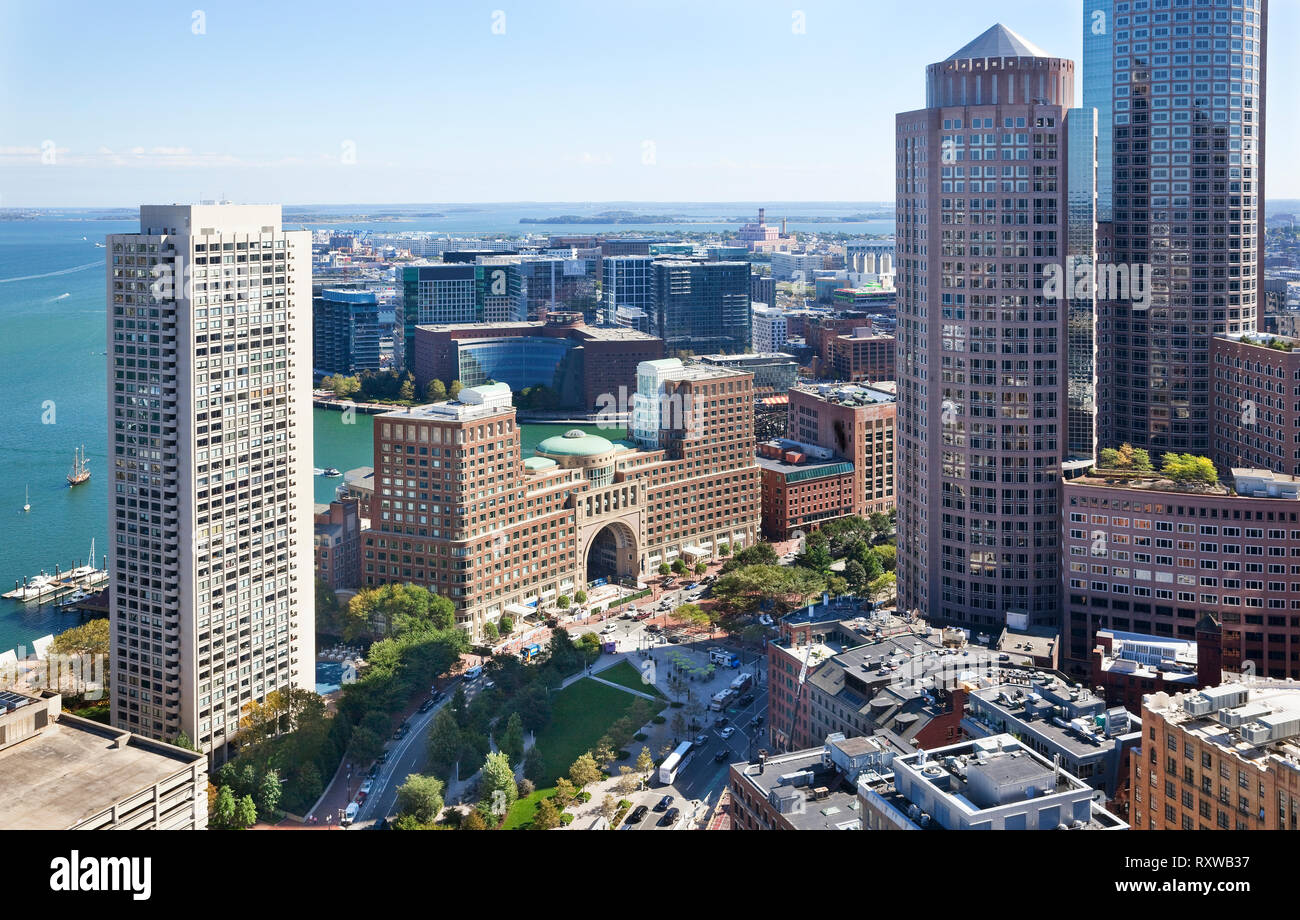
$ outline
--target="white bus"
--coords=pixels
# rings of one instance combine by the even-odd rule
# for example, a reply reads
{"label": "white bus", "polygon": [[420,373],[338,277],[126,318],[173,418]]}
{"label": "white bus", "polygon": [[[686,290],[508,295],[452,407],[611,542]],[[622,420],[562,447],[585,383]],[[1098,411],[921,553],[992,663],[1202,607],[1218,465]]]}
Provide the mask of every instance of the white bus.
{"label": "white bus", "polygon": [[678,771],[686,765],[693,750],[693,744],[689,741],[684,741],[661,763],[658,772],[658,779],[661,784],[668,785],[675,781]]}

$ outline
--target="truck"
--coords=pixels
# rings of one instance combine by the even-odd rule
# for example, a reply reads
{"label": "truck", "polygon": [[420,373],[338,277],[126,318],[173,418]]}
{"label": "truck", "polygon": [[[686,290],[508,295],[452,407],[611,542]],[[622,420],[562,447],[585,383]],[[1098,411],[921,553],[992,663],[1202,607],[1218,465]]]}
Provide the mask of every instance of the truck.
{"label": "truck", "polygon": [[751,687],[753,682],[753,675],[747,672],[737,675],[730,684],[730,688],[738,694],[743,693]]}
{"label": "truck", "polygon": [[710,662],[716,664],[731,668],[738,668],[740,664],[739,656],[737,654],[721,648],[712,648],[709,653],[710,655]]}
{"label": "truck", "polygon": [[731,689],[727,689],[718,692],[713,695],[709,705],[710,710],[720,712],[725,708],[738,696],[737,692]]}
{"label": "truck", "polygon": [[537,643],[532,643],[523,647],[520,651],[520,658],[526,662],[541,654],[541,646]]}

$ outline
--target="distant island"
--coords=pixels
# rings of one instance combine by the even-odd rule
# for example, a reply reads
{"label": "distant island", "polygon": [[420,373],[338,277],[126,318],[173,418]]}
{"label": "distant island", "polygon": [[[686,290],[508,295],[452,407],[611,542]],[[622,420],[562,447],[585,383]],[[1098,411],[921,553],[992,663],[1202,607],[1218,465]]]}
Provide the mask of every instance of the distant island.
{"label": "distant island", "polygon": [[521,217],[519,223],[524,224],[613,224],[636,223],[669,223],[690,222],[682,215],[658,215],[638,214],[627,211],[607,211],[592,215],[567,215],[552,217]]}
{"label": "distant island", "polygon": [[399,222],[430,219],[441,219],[447,216],[441,212],[383,212],[344,214],[332,214],[284,208],[284,218],[295,222],[306,223],[338,223],[353,222],[360,223]]}

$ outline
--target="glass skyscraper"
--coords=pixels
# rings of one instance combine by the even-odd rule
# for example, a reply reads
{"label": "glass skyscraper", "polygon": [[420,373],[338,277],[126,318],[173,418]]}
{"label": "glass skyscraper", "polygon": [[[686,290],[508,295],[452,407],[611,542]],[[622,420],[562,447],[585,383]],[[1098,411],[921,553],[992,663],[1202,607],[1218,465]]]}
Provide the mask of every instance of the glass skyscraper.
{"label": "glass skyscraper", "polygon": [[[1101,112],[1100,138],[1111,132],[1109,151],[1103,150],[1100,207],[1103,218],[1113,189],[1113,261],[1117,271],[1150,273],[1146,291],[1114,290],[1099,300],[1102,447],[1127,442],[1156,451],[1210,453],[1210,348],[1214,334],[1252,332],[1257,326],[1263,167],[1263,119],[1266,0],[1088,0],[1085,6],[1085,103]],[[1109,118],[1104,100],[1108,73],[1111,93]]]}

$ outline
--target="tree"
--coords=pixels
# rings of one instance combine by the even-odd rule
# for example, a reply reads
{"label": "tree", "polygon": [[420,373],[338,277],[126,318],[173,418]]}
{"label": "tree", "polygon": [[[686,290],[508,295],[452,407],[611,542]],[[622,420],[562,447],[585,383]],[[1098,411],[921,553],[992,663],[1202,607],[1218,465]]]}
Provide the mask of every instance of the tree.
{"label": "tree", "polygon": [[828,573],[833,560],[829,549],[827,537],[820,533],[816,533],[806,541],[804,552],[799,555],[796,560],[796,565],[824,575]]}
{"label": "tree", "polygon": [[246,829],[257,823],[257,807],[251,795],[245,795],[236,802],[235,828]]}
{"label": "tree", "polygon": [[563,610],[569,608],[571,603],[570,598],[566,595],[561,595],[557,597],[555,604],[557,608]]}
{"label": "tree", "polygon": [[508,757],[511,765],[517,765],[522,762],[524,754],[525,744],[521,717],[518,712],[512,712],[507,721],[503,735],[498,741],[498,746]]}
{"label": "tree", "polygon": [[445,787],[444,782],[436,777],[427,775],[411,774],[397,790],[396,802],[399,813],[412,816],[423,824],[428,824],[436,820],[444,805],[443,795]]}
{"label": "tree", "polygon": [[574,596],[574,601],[579,605],[587,603],[588,595],[584,590],[578,590]]}
{"label": "tree", "polygon": [[868,522],[877,542],[888,535],[892,527],[892,523],[887,515],[881,512],[873,512],[868,517]]}
{"label": "tree", "polygon": [[895,571],[897,564],[897,551],[896,546],[886,543],[874,547],[875,554],[880,561],[882,566],[885,571]]}
{"label": "tree", "polygon": [[729,543],[723,542],[718,544],[717,551],[719,557],[726,558],[730,556],[731,552]]}
{"label": "tree", "polygon": [[469,814],[461,821],[460,830],[485,830],[489,827],[477,810],[471,810]]}
{"label": "tree", "polygon": [[547,830],[559,827],[562,823],[560,814],[550,798],[543,798],[538,805],[531,823],[531,830]]}
{"label": "tree", "polygon": [[687,724],[683,715],[679,709],[673,716],[670,725],[674,735],[674,741],[686,733]]}
{"label": "tree", "polygon": [[444,402],[448,397],[448,393],[445,385],[440,379],[432,379],[426,387],[426,397],[429,402]]}
{"label": "tree", "polygon": [[457,399],[463,388],[463,386],[459,380],[453,380],[447,389],[448,395],[453,400]]}
{"label": "tree", "polygon": [[612,820],[619,807],[617,802],[612,794],[606,794],[603,799],[598,809],[599,815],[607,821]]}
{"label": "tree", "polygon": [[1119,454],[1117,450],[1113,448],[1104,448],[1100,450],[1098,457],[1100,466],[1104,469],[1115,469],[1119,468]]}
{"label": "tree", "polygon": [[675,620],[693,625],[704,625],[711,622],[708,613],[698,605],[693,603],[686,603],[673,610],[670,616]]}
{"label": "tree", "polygon": [[259,814],[269,820],[274,817],[283,792],[282,785],[278,771],[270,768],[263,777],[258,789],[257,805]]}
{"label": "tree", "polygon": [[648,774],[653,770],[655,765],[653,757],[648,747],[643,745],[640,752],[637,757],[636,766],[637,771],[643,774]]}
{"label": "tree", "polygon": [[694,573],[697,575],[703,575],[707,572],[708,566],[704,561],[698,561],[694,567]]}
{"label": "tree", "polygon": [[1134,470],[1145,472],[1150,472],[1154,469],[1149,452],[1141,448],[1135,448],[1132,452],[1132,466]]}
{"label": "tree", "polygon": [[640,780],[633,768],[627,765],[620,765],[619,769],[620,777],[616,789],[623,795],[629,795],[635,791],[640,784]]}
{"label": "tree", "polygon": [[413,401],[415,397],[415,389],[414,378],[409,372],[402,382],[399,391],[399,399],[406,401]]}
{"label": "tree", "polygon": [[50,647],[51,652],[62,655],[104,655],[105,662],[109,653],[109,620],[105,618],[91,620],[67,630],[56,636]]}
{"label": "tree", "polygon": [[499,620],[499,631],[502,636],[508,636],[514,632],[514,625],[513,618],[508,615],[502,615]]}
{"label": "tree", "polygon": [[856,591],[861,591],[865,586],[868,580],[866,575],[866,571],[862,563],[855,559],[849,559],[845,565],[844,573],[847,583]]}
{"label": "tree", "polygon": [[871,581],[868,587],[870,597],[873,603],[879,603],[894,592],[896,580],[896,573],[889,572],[881,575]]}
{"label": "tree", "polygon": [[595,762],[599,765],[607,764],[613,760],[616,755],[615,744],[609,735],[604,735],[597,743],[591,753]]}
{"label": "tree", "polygon": [[665,562],[661,562],[657,569],[659,576],[666,576],[670,574],[672,570],[670,566]]}
{"label": "tree", "polygon": [[483,634],[486,641],[491,644],[497,642],[500,637],[496,623],[489,621],[483,625]]}
{"label": "tree", "polygon": [[678,575],[684,575],[687,570],[685,561],[679,557],[680,558],[675,559],[671,565],[671,570]]}
{"label": "tree", "polygon": [[237,816],[237,803],[229,786],[222,785],[218,792],[210,816],[210,822],[216,829],[228,829],[233,827]]}
{"label": "tree", "polygon": [[574,798],[576,794],[576,790],[574,784],[564,777],[560,777],[556,781],[554,797],[558,806],[562,809],[567,807]]}
{"label": "tree", "polygon": [[480,773],[479,785],[480,805],[487,804],[490,813],[502,818],[517,800],[518,792],[513,769],[507,756],[501,752],[487,754]]}
{"label": "tree", "polygon": [[569,778],[575,787],[580,789],[601,779],[602,774],[591,752],[586,752],[578,757],[571,766],[569,770]]}

